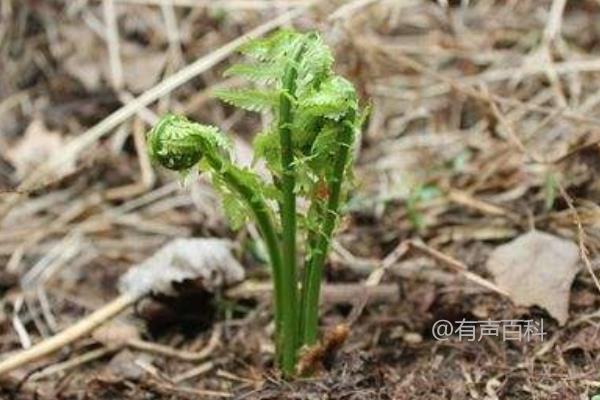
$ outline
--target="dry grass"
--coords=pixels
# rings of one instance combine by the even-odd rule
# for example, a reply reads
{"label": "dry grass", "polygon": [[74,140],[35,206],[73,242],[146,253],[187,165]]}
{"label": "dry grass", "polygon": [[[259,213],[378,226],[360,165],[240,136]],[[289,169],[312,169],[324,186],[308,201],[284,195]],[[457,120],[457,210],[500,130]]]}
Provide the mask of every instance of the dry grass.
{"label": "dry grass", "polygon": [[[210,314],[208,324],[185,320],[185,304],[148,302],[135,311],[163,333],[156,344],[194,353],[204,346],[217,329],[221,339],[207,364],[194,363],[141,348],[111,351],[89,338],[36,366],[42,373],[34,380],[22,374],[5,383],[4,395],[19,398],[92,398],[189,398],[237,396],[248,398],[441,398],[581,399],[600,391],[600,341],[597,280],[600,239],[600,3],[594,0],[514,1],[326,1],[307,9],[306,2],[257,0],[208,2],[132,0],[53,2],[2,0],[0,4],[0,216],[0,289],[3,294],[0,316],[0,348],[3,354],[31,344],[70,324],[116,295],[115,279],[171,238],[183,236],[236,236],[243,243],[253,244],[254,230],[232,233],[220,213],[218,200],[204,181],[191,181],[185,189],[162,171],[153,171],[144,152],[144,133],[160,114],[173,109],[234,132],[241,157],[248,157],[249,135],[264,122],[258,117],[232,111],[207,95],[216,85],[235,86],[237,81],[220,79],[220,72],[233,60],[244,31],[259,35],[278,26],[292,24],[300,29],[318,29],[336,50],[339,70],[356,83],[374,107],[358,156],[357,188],[350,204],[351,212],[337,240],[328,275],[330,281],[361,282],[402,242],[419,239],[422,247],[392,259],[376,279],[398,284],[402,300],[397,304],[367,306],[356,318],[346,347],[347,353],[319,378],[287,384],[273,376],[268,302],[261,300],[191,311]],[[493,247],[535,227],[578,242],[587,267],[578,275],[572,291],[570,321],[560,328],[541,311],[518,308],[476,281],[489,282],[483,263]],[[543,343],[438,343],[427,335],[436,319],[509,319],[526,315],[545,316],[550,339]],[[331,327],[345,319],[349,307],[329,307],[322,323]],[[255,255],[243,254],[254,280],[265,276]],[[65,361],[45,376],[43,368]],[[452,268],[443,256],[459,263]]]}

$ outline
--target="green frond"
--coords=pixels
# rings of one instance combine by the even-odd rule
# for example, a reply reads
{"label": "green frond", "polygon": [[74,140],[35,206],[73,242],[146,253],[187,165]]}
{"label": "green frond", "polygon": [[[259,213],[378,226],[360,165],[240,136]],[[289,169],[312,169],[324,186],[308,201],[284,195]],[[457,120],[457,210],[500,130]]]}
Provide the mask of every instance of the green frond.
{"label": "green frond", "polygon": [[331,51],[318,34],[313,32],[305,35],[304,44],[306,48],[305,54],[298,67],[299,95],[302,96],[308,90],[314,88],[318,88],[323,81],[332,75],[332,68],[334,61]]}
{"label": "green frond", "polygon": [[275,175],[280,175],[281,165],[281,147],[279,138],[276,132],[270,131],[262,132],[256,135],[253,142],[255,163],[258,159],[265,159],[267,166]]}
{"label": "green frond", "polygon": [[302,151],[309,149],[319,131],[322,124],[322,120],[314,115],[302,112],[298,112],[294,118],[292,132],[292,139],[295,147]]}
{"label": "green frond", "polygon": [[221,89],[215,91],[214,95],[226,103],[236,107],[250,111],[259,112],[273,107],[278,104],[279,96],[279,92],[274,90],[244,89],[229,90]]}
{"label": "green frond", "polygon": [[306,157],[302,158],[297,158],[294,163],[296,174],[296,192],[303,196],[307,196],[311,193],[312,189],[319,178],[315,174],[313,169],[310,164],[310,160]]}
{"label": "green frond", "polygon": [[282,29],[265,38],[255,39],[249,42],[240,49],[241,53],[262,61],[271,61],[277,58],[293,49],[294,43],[301,34],[291,30]]}
{"label": "green frond", "polygon": [[234,76],[238,76],[254,82],[265,83],[269,83],[279,79],[283,72],[283,68],[279,65],[275,63],[258,63],[256,64],[236,64],[227,69],[224,73],[224,77]]}
{"label": "green frond", "polygon": [[248,222],[251,218],[251,211],[245,203],[236,195],[231,192],[227,191],[226,192],[220,191],[221,199],[222,200],[221,204],[226,217],[233,230],[238,230]]}
{"label": "green frond", "polygon": [[331,119],[338,120],[350,111],[356,111],[358,105],[355,91],[353,86],[350,82],[343,78],[338,76],[334,76],[323,82],[318,90],[313,90],[303,98],[299,100],[299,106],[302,111],[310,115],[319,116]]}
{"label": "green frond", "polygon": [[338,138],[339,127],[330,122],[329,124],[325,125],[316,137],[312,145],[310,153],[310,165],[317,174],[329,175],[324,172],[333,170],[333,164],[338,148]]}
{"label": "green frond", "polygon": [[222,165],[221,169],[216,171],[210,166],[204,169],[209,171],[214,186],[221,197],[223,210],[233,229],[239,229],[246,223],[252,219],[253,212],[249,205],[235,188],[231,187],[229,181],[223,177],[227,174],[234,176],[236,181],[247,188],[256,196],[265,199],[273,197],[271,191],[268,187],[256,173],[248,169],[240,167],[230,162]]}

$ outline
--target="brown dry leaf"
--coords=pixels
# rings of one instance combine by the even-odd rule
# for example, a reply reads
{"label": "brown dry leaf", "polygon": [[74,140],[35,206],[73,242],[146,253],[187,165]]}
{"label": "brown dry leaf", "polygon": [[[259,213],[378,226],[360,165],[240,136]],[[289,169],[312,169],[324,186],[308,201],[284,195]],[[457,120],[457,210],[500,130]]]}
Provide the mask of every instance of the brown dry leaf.
{"label": "brown dry leaf", "polygon": [[148,354],[136,354],[128,350],[122,350],[112,358],[105,368],[108,373],[125,380],[137,380],[141,379],[147,373],[143,368],[138,365],[139,361],[150,363],[152,359]]}
{"label": "brown dry leaf", "polygon": [[[112,82],[112,72],[110,67],[106,44],[96,35],[90,31],[69,26],[60,29],[65,42],[62,51],[66,53],[64,66],[68,73],[79,81],[88,91],[95,91],[101,89],[103,81]],[[151,87],[159,81],[167,61],[168,52],[158,51],[152,51],[135,43],[120,38],[119,57],[123,71],[123,80],[127,89],[135,93],[139,93]]]}
{"label": "brown dry leaf", "polygon": [[91,31],[74,25],[65,24],[60,27],[60,32],[63,40],[57,50],[64,58],[63,66],[68,73],[75,78],[89,91],[94,91],[101,88],[102,80],[102,65],[108,62],[106,51],[99,38]]}
{"label": "brown dry leaf", "polygon": [[137,327],[131,324],[120,322],[112,322],[96,329],[92,334],[93,338],[107,347],[121,347],[127,344],[130,340],[139,338],[139,333]]}
{"label": "brown dry leaf", "polygon": [[561,349],[562,352],[564,352],[576,349],[580,349],[590,353],[600,351],[600,328],[596,326],[587,326],[578,331]]}
{"label": "brown dry leaf", "polygon": [[570,290],[571,284],[580,268],[578,247],[572,242],[549,234],[537,231],[532,231],[517,238],[510,242],[495,249],[487,261],[487,268],[493,275],[498,286],[508,292],[516,305],[531,306],[536,305],[544,308],[562,325],[567,322]]}
{"label": "brown dry leaf", "polygon": [[[20,179],[27,175],[34,168],[42,163],[55,153],[60,151],[64,144],[64,139],[60,133],[56,131],[50,131],[40,119],[34,119],[27,128],[22,139],[8,150],[6,154],[7,158],[15,168],[18,178]],[[61,171],[56,171],[66,174],[71,172],[75,169],[73,163],[68,163],[63,166]]]}
{"label": "brown dry leaf", "polygon": [[[123,76],[126,87],[134,93],[139,93],[151,87],[158,82],[160,78],[167,61],[168,52],[150,51],[140,45],[124,42],[121,49],[121,58],[123,65]],[[106,63],[103,72],[109,82],[111,77],[111,72]]]}

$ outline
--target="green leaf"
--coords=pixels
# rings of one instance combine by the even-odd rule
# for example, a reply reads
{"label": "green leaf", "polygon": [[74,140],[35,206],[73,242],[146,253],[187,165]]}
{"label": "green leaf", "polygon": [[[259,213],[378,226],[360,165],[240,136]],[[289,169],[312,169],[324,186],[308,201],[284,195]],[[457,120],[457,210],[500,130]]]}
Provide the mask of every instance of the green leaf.
{"label": "green leaf", "polygon": [[209,168],[211,175],[213,185],[221,196],[223,209],[233,229],[239,229],[245,224],[253,218],[252,210],[236,190],[230,187],[227,182],[223,177],[226,172],[235,176],[238,182],[249,188],[253,195],[267,199],[272,197],[272,192],[269,188],[256,173],[248,169],[240,167],[232,163],[223,164],[221,171],[215,171]]}
{"label": "green leaf", "polygon": [[296,114],[293,122],[292,135],[294,146],[303,151],[307,146],[309,149],[319,131],[323,121],[320,118],[300,110]]}
{"label": "green leaf", "polygon": [[308,89],[316,88],[327,78],[332,75],[332,67],[334,59],[330,49],[323,41],[321,37],[316,33],[310,33],[305,35],[304,43],[306,50],[304,55],[298,67],[298,92],[301,97]]}
{"label": "green leaf", "polygon": [[311,115],[320,116],[331,119],[338,120],[350,111],[355,111],[358,107],[356,95],[353,85],[348,81],[341,77],[336,76],[325,80],[318,90],[314,90],[309,93],[303,98],[299,100],[299,104],[302,111]]}
{"label": "green leaf", "polygon": [[225,89],[215,90],[214,95],[226,103],[249,111],[259,112],[273,107],[278,104],[279,96],[279,92],[272,90],[244,89],[228,90]]}
{"label": "green leaf", "polygon": [[291,30],[280,30],[266,38],[255,39],[249,42],[240,49],[240,52],[244,54],[262,61],[269,60],[271,61],[285,54],[289,54],[294,45],[296,40],[302,35]]}
{"label": "green leaf", "polygon": [[232,66],[225,71],[223,75],[226,77],[233,76],[238,76],[255,82],[268,83],[279,79],[283,72],[282,66],[272,63],[259,63],[257,64],[237,64]]}
{"label": "green leaf", "polygon": [[246,224],[251,218],[251,212],[243,201],[236,195],[230,192],[221,192],[222,206],[225,214],[230,224],[232,229],[237,230]]}
{"label": "green leaf", "polygon": [[259,133],[255,138],[253,142],[255,163],[259,159],[264,159],[266,162],[268,167],[274,175],[280,175],[281,169],[281,149],[279,137],[276,132],[269,131]]}

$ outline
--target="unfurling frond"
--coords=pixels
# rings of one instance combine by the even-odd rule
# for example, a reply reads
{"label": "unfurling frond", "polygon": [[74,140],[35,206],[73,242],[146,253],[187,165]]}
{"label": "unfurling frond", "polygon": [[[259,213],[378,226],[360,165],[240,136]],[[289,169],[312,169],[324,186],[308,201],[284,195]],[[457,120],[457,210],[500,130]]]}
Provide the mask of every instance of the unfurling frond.
{"label": "unfurling frond", "polygon": [[247,89],[243,89],[229,90],[222,89],[214,91],[214,95],[226,103],[249,111],[259,112],[273,107],[277,105],[279,97],[279,93],[277,91],[269,90]]}
{"label": "unfurling frond", "polygon": [[169,169],[183,172],[190,169],[200,161],[207,152],[222,155],[229,150],[230,146],[225,136],[215,127],[203,125],[193,122],[182,116],[169,114],[162,118],[159,122],[151,131],[148,136],[150,158]]}

